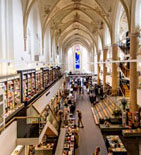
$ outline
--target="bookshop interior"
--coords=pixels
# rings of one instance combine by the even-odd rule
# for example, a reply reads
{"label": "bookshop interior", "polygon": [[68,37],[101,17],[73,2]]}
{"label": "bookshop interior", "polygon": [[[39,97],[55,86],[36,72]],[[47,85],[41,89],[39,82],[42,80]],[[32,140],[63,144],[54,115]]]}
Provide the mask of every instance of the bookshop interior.
{"label": "bookshop interior", "polygon": [[141,0],[0,0],[0,155],[141,155]]}

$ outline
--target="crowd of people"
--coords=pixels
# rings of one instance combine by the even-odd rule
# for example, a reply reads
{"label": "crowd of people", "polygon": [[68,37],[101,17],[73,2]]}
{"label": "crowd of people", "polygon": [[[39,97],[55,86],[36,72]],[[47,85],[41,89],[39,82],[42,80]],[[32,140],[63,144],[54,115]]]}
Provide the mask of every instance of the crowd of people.
{"label": "crowd of people", "polygon": [[[83,77],[85,78],[79,77],[70,77],[67,86],[67,95],[65,100],[64,101],[64,116],[63,114],[64,119],[64,123],[67,124],[67,122],[69,119],[70,115],[75,116],[76,116],[77,120],[76,118],[77,121],[74,127],[75,144],[75,148],[78,148],[79,146],[79,128],[84,128],[84,127],[82,116],[82,112],[79,110],[81,109],[76,109],[77,102],[78,98],[83,97],[84,93],[87,93],[89,96],[90,101],[92,105],[96,104],[97,103],[101,100],[105,98],[106,96],[107,95],[111,93],[110,90],[110,88],[107,84],[107,86],[103,91],[103,86],[101,85],[97,85],[92,79],[92,77]],[[94,155],[99,155],[100,153],[100,148],[98,147],[97,146],[95,152],[94,150]]]}

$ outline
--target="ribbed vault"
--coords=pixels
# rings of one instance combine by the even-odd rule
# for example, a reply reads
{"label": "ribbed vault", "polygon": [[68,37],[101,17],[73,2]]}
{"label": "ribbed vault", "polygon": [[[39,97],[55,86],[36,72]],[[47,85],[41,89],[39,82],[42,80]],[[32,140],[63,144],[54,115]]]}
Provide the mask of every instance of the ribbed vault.
{"label": "ribbed vault", "polygon": [[[107,25],[108,28],[112,39],[112,26],[113,20],[115,17],[115,11],[117,4],[119,0],[112,1],[112,0],[62,0],[30,0],[29,2],[25,0],[25,7],[27,11],[25,16],[29,16],[28,15],[28,11],[29,12],[32,5],[35,1],[38,2],[40,11],[42,30],[42,35],[43,40],[47,27],[50,27],[52,39],[55,37],[57,43],[55,43],[61,45],[59,46],[64,46],[63,44],[70,38],[75,41],[76,35],[77,34],[84,42],[84,38],[87,43],[90,47],[95,45],[97,49],[97,46],[96,35],[102,36],[104,25]],[[120,0],[125,10],[128,20],[130,15],[129,12],[129,7],[126,2],[126,0]],[[25,19],[24,17],[25,25],[25,31],[26,29],[26,21],[27,17]]]}

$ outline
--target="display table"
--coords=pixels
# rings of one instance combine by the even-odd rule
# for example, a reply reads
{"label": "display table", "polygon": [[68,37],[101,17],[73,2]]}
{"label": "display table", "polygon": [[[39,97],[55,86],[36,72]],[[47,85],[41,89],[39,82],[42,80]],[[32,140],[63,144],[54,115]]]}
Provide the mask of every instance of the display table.
{"label": "display table", "polygon": [[52,144],[43,145],[39,147],[35,147],[35,150],[38,151],[43,151],[47,150],[45,151],[53,150],[54,144],[55,143],[50,143]]}
{"label": "display table", "polygon": [[138,129],[130,129],[124,130],[122,131],[122,135],[125,137],[141,137],[141,129],[140,128]]}
{"label": "display table", "polygon": [[17,146],[11,154],[12,155],[20,155],[22,151],[24,148],[24,146],[22,145],[17,145]]}
{"label": "display table", "polygon": [[114,124],[116,125],[110,124],[110,126],[108,127],[104,124],[100,124],[100,128],[102,132],[119,132],[123,130],[124,129],[128,129],[128,125],[127,127],[123,127],[122,125]]}
{"label": "display table", "polygon": [[66,130],[65,140],[64,144],[64,148],[63,155],[74,155],[75,153],[75,148],[74,143],[75,139],[74,136],[74,125],[75,123],[73,118],[68,121],[68,126],[65,126]]}
{"label": "display table", "polygon": [[75,153],[75,148],[74,144],[75,142],[74,133],[74,129],[75,119],[73,118],[69,118],[68,123],[68,125],[63,125],[63,127],[61,129],[60,135],[58,141],[57,147],[56,150],[55,155],[74,155]]}
{"label": "display table", "polygon": [[113,151],[113,155],[127,155],[127,151],[122,142],[119,136],[117,135],[109,135],[111,136],[106,136],[106,146],[108,150],[109,148]]}
{"label": "display table", "polygon": [[65,137],[66,133],[66,128],[61,128],[60,136],[59,137],[57,146],[56,150],[55,155],[62,155],[63,154],[64,142]]}

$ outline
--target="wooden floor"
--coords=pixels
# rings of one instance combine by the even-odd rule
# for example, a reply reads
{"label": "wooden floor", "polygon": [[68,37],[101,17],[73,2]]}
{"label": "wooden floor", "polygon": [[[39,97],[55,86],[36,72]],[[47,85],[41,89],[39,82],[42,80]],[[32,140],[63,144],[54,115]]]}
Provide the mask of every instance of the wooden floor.
{"label": "wooden floor", "polygon": [[95,124],[91,108],[91,103],[90,105],[89,99],[87,94],[84,95],[80,97],[78,97],[76,109],[77,109],[81,110],[82,114],[82,118],[84,126],[84,128],[80,128],[79,130],[80,136],[79,143],[79,147],[76,152],[76,155],[92,155],[95,150],[96,147],[99,146],[101,150],[101,151],[100,155],[107,155],[107,152],[105,144],[100,130],[98,126]]}

